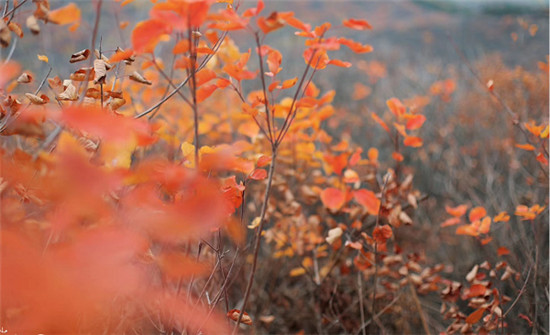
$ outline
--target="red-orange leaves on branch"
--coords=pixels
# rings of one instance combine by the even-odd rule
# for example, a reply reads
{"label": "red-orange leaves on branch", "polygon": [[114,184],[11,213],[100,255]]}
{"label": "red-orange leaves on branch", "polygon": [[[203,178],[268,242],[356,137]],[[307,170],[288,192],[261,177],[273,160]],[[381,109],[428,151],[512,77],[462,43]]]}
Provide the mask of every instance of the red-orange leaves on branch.
{"label": "red-orange leaves on branch", "polygon": [[386,103],[391,112],[397,117],[399,117],[403,116],[406,112],[406,108],[400,100],[396,98],[392,98],[388,100],[387,99]]}
{"label": "red-orange leaves on branch", "polygon": [[368,22],[364,20],[354,19],[343,20],[343,25],[351,29],[358,30],[363,30],[372,29],[372,27]]}
{"label": "red-orange leaves on branch", "polygon": [[378,215],[380,207],[381,202],[376,196],[374,192],[365,189],[361,189],[354,192],[354,199],[360,204],[365,207],[368,213],[372,215]]}
{"label": "red-orange leaves on branch", "polygon": [[321,200],[325,207],[329,209],[334,212],[336,212],[342,208],[346,201],[346,193],[338,189],[334,188],[326,188],[321,193]]}
{"label": "red-orange leaves on branch", "polygon": [[373,235],[372,233],[373,238],[377,243],[382,244],[386,243],[387,240],[392,237],[393,233],[391,227],[388,225],[385,225],[381,226],[377,226],[373,231]]}
{"label": "red-orange leaves on branch", "polygon": [[139,22],[134,29],[132,33],[132,46],[135,51],[139,53],[152,53],[160,40],[163,39],[166,34],[170,34],[172,32],[172,28],[164,21],[156,19],[152,19],[140,22]]}
{"label": "red-orange leaves on branch", "polygon": [[469,218],[470,222],[474,222],[479,220],[487,215],[487,213],[484,207],[479,206],[472,209],[469,214]]}
{"label": "red-orange leaves on branch", "polygon": [[345,38],[339,38],[338,41],[341,44],[346,46],[354,52],[357,53],[366,53],[374,51],[371,45],[364,45],[358,42]]}

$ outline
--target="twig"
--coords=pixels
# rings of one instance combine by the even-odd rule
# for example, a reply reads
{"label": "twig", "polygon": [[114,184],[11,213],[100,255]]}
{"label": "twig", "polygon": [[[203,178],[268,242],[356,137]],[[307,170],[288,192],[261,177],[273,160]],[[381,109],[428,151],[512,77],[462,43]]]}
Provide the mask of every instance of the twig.
{"label": "twig", "polygon": [[502,318],[505,319],[506,317],[517,303],[522,295],[524,294],[525,290],[526,287],[530,277],[531,272],[532,268],[533,270],[534,264],[532,264],[528,271],[527,276],[518,294],[510,306],[503,315]]}
{"label": "twig", "polygon": [[[363,280],[362,275],[362,271],[358,271],[357,273],[357,277],[359,294],[360,312],[361,320],[361,324],[365,324],[365,315],[364,311],[363,294],[363,289],[362,284]],[[363,335],[366,335],[366,330],[363,326],[361,330]]]}
{"label": "twig", "polygon": [[[163,104],[167,101],[173,96],[177,93],[177,91],[184,87],[188,82],[190,80],[190,76],[186,76],[188,77],[182,81],[178,86],[167,95],[154,105],[145,111],[135,116],[135,118],[140,118],[147,115],[152,112]],[[223,35],[219,38],[215,45],[213,49],[214,53],[210,54],[204,59],[196,70],[196,74],[203,68],[214,55],[221,45],[224,39],[227,34],[227,31],[224,31]]]}
{"label": "twig", "polygon": [[253,257],[252,266],[246,289],[242,307],[236,324],[233,330],[232,334],[235,335],[237,331],[247,305],[254,279],[256,270],[258,256],[260,247],[263,228],[265,221],[265,217],[268,205],[269,198],[273,180],[277,155],[277,146],[272,144],[272,160],[269,171],[267,185],[261,210],[260,215],[260,222],[257,231],[255,243],[254,248],[254,253]]}
{"label": "twig", "polygon": [[361,326],[357,334],[360,332],[369,325],[376,319],[377,319],[390,308],[398,301],[401,295],[401,293],[400,293],[387,305],[379,312],[373,316],[370,320],[363,324]]}
{"label": "twig", "polygon": [[418,313],[420,317],[421,321],[424,331],[425,334],[429,335],[431,334],[424,313],[423,309],[422,309],[420,301],[416,292],[416,290],[410,278],[410,276],[408,276],[407,280],[409,285],[410,291],[416,306]]}

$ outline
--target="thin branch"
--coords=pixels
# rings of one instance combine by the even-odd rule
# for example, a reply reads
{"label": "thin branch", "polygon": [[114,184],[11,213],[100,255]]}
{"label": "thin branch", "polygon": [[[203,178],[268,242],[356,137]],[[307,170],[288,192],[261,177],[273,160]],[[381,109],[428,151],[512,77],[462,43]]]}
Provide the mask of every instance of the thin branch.
{"label": "thin branch", "polygon": [[265,222],[265,217],[267,210],[269,198],[273,180],[274,174],[277,155],[277,146],[272,144],[272,160],[269,171],[268,176],[267,185],[261,210],[260,215],[260,221],[259,225],[257,229],[252,265],[246,289],[242,307],[236,324],[233,330],[232,334],[235,335],[238,329],[240,323],[244,314],[247,305],[254,279],[256,270],[257,262],[261,241],[263,229]]}
{"label": "thin branch", "polygon": [[[187,84],[190,79],[190,76],[186,76],[188,77],[182,81],[176,88],[154,105],[145,111],[135,116],[135,118],[140,118],[147,115],[152,112],[163,104],[167,101],[173,96],[182,88]],[[215,45],[213,49],[214,52],[205,57],[205,58],[196,70],[196,74],[203,68],[214,55],[221,45],[224,39],[227,34],[227,31],[224,31],[223,35],[219,38]]]}

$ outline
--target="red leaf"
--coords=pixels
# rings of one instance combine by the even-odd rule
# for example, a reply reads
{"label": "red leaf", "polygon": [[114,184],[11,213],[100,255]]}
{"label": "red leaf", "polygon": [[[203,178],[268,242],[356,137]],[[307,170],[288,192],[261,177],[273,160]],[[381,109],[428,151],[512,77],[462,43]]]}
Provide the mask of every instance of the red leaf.
{"label": "red leaf", "polygon": [[366,208],[369,214],[374,215],[378,215],[380,207],[380,200],[376,196],[374,192],[365,189],[361,189],[354,192],[354,197],[357,202]]}
{"label": "red leaf", "polygon": [[469,289],[467,295],[468,298],[470,298],[484,295],[485,294],[487,290],[486,286],[479,284],[473,284]]}
{"label": "red leaf", "polygon": [[412,147],[421,147],[423,144],[423,142],[421,138],[413,136],[407,136],[404,140],[404,145]]}
{"label": "red leaf", "polygon": [[380,244],[384,244],[393,234],[391,227],[388,225],[385,225],[381,226],[377,226],[373,231],[373,238],[376,242]]}
{"label": "red leaf", "polygon": [[321,200],[325,207],[329,208],[331,211],[336,212],[345,204],[346,200],[346,194],[340,190],[335,188],[326,188],[321,193]]}
{"label": "red leaf", "polygon": [[[236,322],[237,322],[241,311],[237,309],[232,309],[227,313],[227,317]],[[242,317],[241,319],[241,323],[248,325],[252,325],[253,324],[252,320],[248,314],[247,312],[244,312]]]}
{"label": "red leaf", "polygon": [[497,250],[497,252],[498,256],[502,256],[510,254],[510,251],[505,247],[499,247]]}
{"label": "red leaf", "polygon": [[263,169],[255,169],[251,174],[249,178],[255,180],[263,180],[267,178],[267,171]]}
{"label": "red leaf", "polygon": [[487,215],[487,213],[484,207],[479,206],[472,209],[469,214],[469,219],[472,223],[479,220]]}
{"label": "red leaf", "polygon": [[389,128],[386,124],[378,115],[373,112],[371,114],[372,119],[380,125],[386,132],[390,133],[390,129]]}
{"label": "red leaf", "polygon": [[421,127],[426,120],[426,118],[424,115],[418,114],[419,115],[415,115],[408,120],[406,124],[406,128],[409,130],[415,130],[421,128]]}
{"label": "red leaf", "polygon": [[171,32],[171,27],[165,23],[167,22],[160,20],[150,19],[150,20],[139,22],[134,29],[132,33],[132,43],[133,49],[137,52],[152,53],[163,35]]}
{"label": "red leaf", "polygon": [[372,29],[372,27],[368,22],[364,20],[353,19],[343,20],[343,25],[351,29],[359,30],[363,30]]}
{"label": "red leaf", "polygon": [[482,317],[484,313],[485,309],[486,308],[480,308],[472,313],[466,318],[465,322],[469,324],[474,324],[478,322]]}
{"label": "red leaf", "polygon": [[445,206],[445,209],[447,213],[455,217],[459,217],[463,216],[466,212],[468,208],[468,206],[466,205],[460,205],[456,207],[453,207]]}

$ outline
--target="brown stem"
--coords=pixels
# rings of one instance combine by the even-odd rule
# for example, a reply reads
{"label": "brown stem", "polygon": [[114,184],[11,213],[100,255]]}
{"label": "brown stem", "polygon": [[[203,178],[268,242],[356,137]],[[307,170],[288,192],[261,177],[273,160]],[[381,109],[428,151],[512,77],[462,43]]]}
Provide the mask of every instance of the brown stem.
{"label": "brown stem", "polygon": [[273,179],[275,168],[277,152],[277,146],[273,144],[272,149],[272,160],[269,171],[268,176],[267,185],[261,210],[260,215],[260,223],[257,229],[252,265],[246,289],[242,307],[236,324],[233,330],[232,334],[235,335],[237,331],[247,305],[254,279],[257,265],[257,261],[260,247],[262,234],[265,221],[265,217],[267,210]]}

